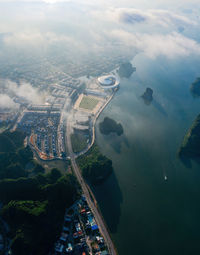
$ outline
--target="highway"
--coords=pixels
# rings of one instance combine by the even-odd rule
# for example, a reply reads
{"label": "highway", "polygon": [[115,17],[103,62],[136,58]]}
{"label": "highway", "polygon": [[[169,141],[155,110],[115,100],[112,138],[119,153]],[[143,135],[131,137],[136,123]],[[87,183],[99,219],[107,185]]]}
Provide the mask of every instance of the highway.
{"label": "highway", "polygon": [[108,248],[109,254],[112,255],[117,255],[114,245],[111,239],[106,226],[103,219],[101,214],[98,209],[96,205],[92,200],[88,187],[83,178],[79,167],[76,162],[76,157],[74,153],[73,153],[71,141],[71,132],[70,121],[67,121],[66,130],[66,137],[67,143],[66,143],[68,151],[68,154],[71,160],[71,162],[74,172],[81,187],[84,195],[85,195],[88,205],[90,208],[95,218],[96,222]]}

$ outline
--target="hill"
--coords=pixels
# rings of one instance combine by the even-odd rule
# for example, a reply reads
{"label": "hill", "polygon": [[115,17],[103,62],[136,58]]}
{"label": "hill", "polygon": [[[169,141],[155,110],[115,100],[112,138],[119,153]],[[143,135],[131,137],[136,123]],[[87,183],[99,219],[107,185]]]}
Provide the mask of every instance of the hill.
{"label": "hill", "polygon": [[146,88],[146,90],[142,96],[141,96],[144,101],[144,102],[146,105],[150,105],[153,99],[153,90],[150,88]]}
{"label": "hill", "polygon": [[40,174],[32,178],[22,178],[14,180],[9,180],[7,179],[0,181],[0,200],[4,202],[4,204],[1,215],[8,224],[10,228],[10,236],[12,240],[11,244],[11,248],[14,255],[29,255],[33,254],[44,255],[48,254],[61,230],[65,209],[73,204],[77,197],[76,181],[72,175],[61,176],[58,178],[54,178],[55,170],[52,170],[51,173],[46,175]]}
{"label": "hill", "polygon": [[180,158],[184,158],[185,157],[189,159],[200,159],[200,114],[199,114],[194,121],[192,125],[186,134],[181,145],[179,149],[178,154]]}
{"label": "hill", "polygon": [[33,154],[31,150],[28,146],[24,148],[24,142],[25,136],[22,132],[18,131],[13,132],[13,133],[7,131],[0,134],[0,179],[9,178],[14,178],[25,177],[29,174],[28,173],[25,169],[26,165],[33,159]]}
{"label": "hill", "polygon": [[199,77],[191,84],[190,88],[191,94],[195,97],[200,97],[200,77]]}
{"label": "hill", "polygon": [[134,72],[136,71],[136,68],[132,66],[133,65],[129,62],[125,63],[122,63],[119,68],[118,73],[121,78],[130,78],[130,77],[133,73]]}
{"label": "hill", "polygon": [[95,145],[93,145],[93,146],[86,155],[79,157],[78,161],[80,168],[81,168],[83,177],[87,180],[93,184],[96,184],[103,181],[104,180],[112,173],[113,169],[112,165],[112,161],[105,156],[101,154],[98,147]]}
{"label": "hill", "polygon": [[99,124],[100,132],[105,135],[107,135],[111,133],[115,133],[119,136],[123,134],[123,128],[121,124],[120,123],[116,123],[116,121],[108,117],[105,117],[103,121]]}
{"label": "hill", "polygon": [[[33,160],[33,153],[29,147],[24,147],[24,134],[18,131],[12,133],[6,132],[0,134],[0,200],[3,205],[1,212],[1,217],[6,221],[9,226],[10,230],[11,247],[13,255],[33,255],[31,254],[44,255],[49,254],[56,239],[61,230],[65,209],[73,204],[78,196],[78,185],[75,177],[69,174],[63,176],[57,168],[52,169],[48,174],[44,174],[45,169]],[[34,166],[31,171],[26,169],[29,162]]]}

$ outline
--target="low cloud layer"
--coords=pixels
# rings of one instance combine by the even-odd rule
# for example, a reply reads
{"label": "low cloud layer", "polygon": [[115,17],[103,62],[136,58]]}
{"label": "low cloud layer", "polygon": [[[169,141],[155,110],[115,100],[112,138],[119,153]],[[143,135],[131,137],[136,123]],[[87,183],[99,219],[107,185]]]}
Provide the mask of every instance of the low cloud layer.
{"label": "low cloud layer", "polygon": [[110,35],[117,40],[125,45],[135,47],[138,51],[143,52],[147,57],[154,58],[160,55],[166,56],[168,58],[172,58],[188,56],[192,54],[200,55],[200,44],[195,41],[175,32],[165,35],[155,34],[153,35],[149,34],[145,34],[125,32],[124,30],[113,30]]}
{"label": "low cloud layer", "polygon": [[[76,0],[74,4],[58,4],[47,6],[44,2],[70,2],[66,0],[43,0],[43,4],[35,5],[37,7],[26,9],[30,11],[30,15],[22,13],[17,9],[17,17],[13,16],[19,24],[16,27],[13,20],[10,25],[11,29],[2,34],[1,42],[2,44],[2,55],[12,52],[27,56],[31,53],[35,57],[36,55],[44,59],[49,56],[53,58],[56,57],[62,65],[69,61],[80,63],[81,58],[99,56],[111,51],[119,53],[124,56],[128,46],[130,51],[134,54],[135,50],[143,53],[147,56],[153,58],[162,55],[171,58],[185,56],[192,54],[200,55],[198,38],[193,35],[198,33],[198,19],[193,15],[194,19],[189,18],[192,17],[174,8],[173,11],[168,10],[164,10],[165,6],[162,6],[158,9],[149,9],[145,6],[136,8],[130,7],[123,3],[123,8],[119,7],[109,0],[109,6],[103,6],[104,0],[94,3],[92,7],[87,5],[92,0],[82,1],[81,5],[76,4]],[[24,20],[27,21],[28,26],[23,26]],[[10,22],[1,21],[1,24],[5,25]],[[59,59],[59,53],[61,61]]]}
{"label": "low cloud layer", "polygon": [[0,108],[17,109],[19,108],[19,104],[15,102],[15,98],[18,97],[24,99],[31,104],[41,104],[45,102],[45,94],[40,91],[36,88],[32,87],[31,84],[23,82],[19,85],[9,80],[2,80],[1,79],[0,84],[2,91],[0,94]]}
{"label": "low cloud layer", "polygon": [[100,11],[94,11],[93,13],[94,17],[95,15],[99,18],[101,18],[116,22],[132,25],[143,23],[156,25],[160,25],[166,27],[172,26],[173,25],[177,26],[184,25],[197,25],[196,21],[194,21],[182,15],[174,13],[170,11],[166,10],[161,10],[157,9],[153,10],[154,9],[148,10],[143,10],[131,8],[111,8],[107,10],[106,10],[104,14]]}
{"label": "low cloud layer", "polygon": [[19,105],[14,102],[12,98],[11,98],[6,94],[0,94],[0,108],[5,109],[11,109],[15,110],[19,108]]}
{"label": "low cloud layer", "polygon": [[73,45],[73,47],[81,48],[83,45],[81,42],[76,40],[72,37],[66,35],[58,34],[57,34],[53,32],[45,32],[37,31],[33,32],[27,31],[23,31],[25,32],[18,32],[9,34],[4,36],[3,40],[4,44],[8,47],[15,47],[19,49],[21,48],[46,50],[49,46],[58,45],[64,45],[69,46]]}
{"label": "low cloud layer", "polygon": [[25,98],[25,99],[31,103],[36,104],[40,104],[44,102],[44,98],[45,98],[43,93],[41,93],[38,89],[33,87],[28,83],[23,82],[19,85],[16,84],[16,83],[9,81],[8,81],[6,85],[10,92],[19,97]]}

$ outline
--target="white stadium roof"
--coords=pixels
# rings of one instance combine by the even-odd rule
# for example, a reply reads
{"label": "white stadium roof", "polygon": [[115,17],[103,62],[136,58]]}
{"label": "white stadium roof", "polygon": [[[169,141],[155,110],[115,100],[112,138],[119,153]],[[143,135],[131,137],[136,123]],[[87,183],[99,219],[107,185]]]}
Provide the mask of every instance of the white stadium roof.
{"label": "white stadium roof", "polygon": [[118,78],[116,76],[112,75],[104,75],[106,76],[102,76],[98,78],[98,83],[104,88],[114,88],[120,85],[118,84],[120,83]]}

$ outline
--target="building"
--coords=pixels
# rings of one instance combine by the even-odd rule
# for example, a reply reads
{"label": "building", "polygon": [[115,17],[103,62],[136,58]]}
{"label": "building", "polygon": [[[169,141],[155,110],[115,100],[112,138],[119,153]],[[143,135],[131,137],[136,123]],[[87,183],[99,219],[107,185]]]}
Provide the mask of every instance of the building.
{"label": "building", "polygon": [[120,81],[118,77],[113,75],[104,75],[106,76],[102,76],[97,79],[98,84],[104,89],[113,89],[119,87],[120,83]]}

